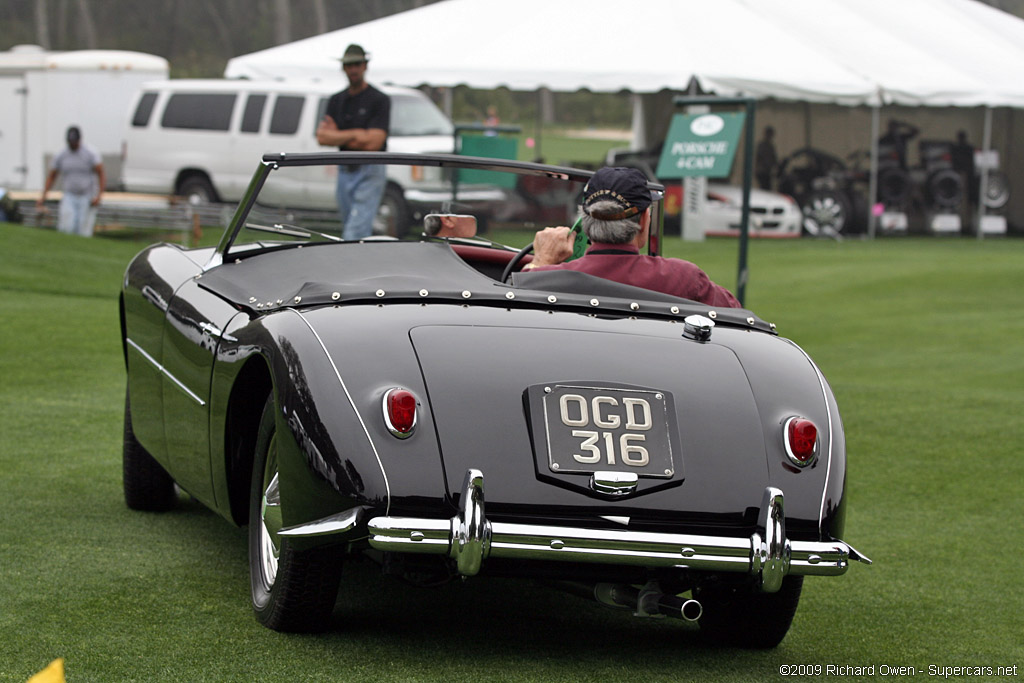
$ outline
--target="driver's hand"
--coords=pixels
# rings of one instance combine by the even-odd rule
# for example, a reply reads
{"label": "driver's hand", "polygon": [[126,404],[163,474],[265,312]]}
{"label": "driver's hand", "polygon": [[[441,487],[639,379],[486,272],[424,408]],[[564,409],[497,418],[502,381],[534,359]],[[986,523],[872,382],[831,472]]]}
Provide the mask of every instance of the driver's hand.
{"label": "driver's hand", "polygon": [[532,266],[557,265],[572,256],[575,237],[570,228],[565,226],[558,227],[549,227],[537,232],[534,241],[534,256]]}

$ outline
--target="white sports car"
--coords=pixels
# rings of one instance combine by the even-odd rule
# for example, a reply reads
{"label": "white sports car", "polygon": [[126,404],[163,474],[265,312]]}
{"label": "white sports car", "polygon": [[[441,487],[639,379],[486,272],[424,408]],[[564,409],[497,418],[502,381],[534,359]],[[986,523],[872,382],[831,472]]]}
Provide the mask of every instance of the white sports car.
{"label": "white sports car", "polygon": [[[749,227],[751,236],[764,237],[799,237],[801,233],[801,224],[803,217],[799,207],[794,199],[784,194],[752,188],[750,195],[750,208]],[[737,186],[708,183],[707,200],[701,220],[703,224],[705,234],[715,236],[738,236],[739,232],[742,207],[742,188]]]}
{"label": "white sports car", "polygon": [[[800,237],[803,218],[799,205],[792,197],[779,193],[751,188],[750,201],[749,234],[754,237]],[[705,208],[697,215],[706,236],[739,236],[742,208],[742,187],[717,183],[707,183]],[[604,163],[609,166],[628,166],[638,168],[652,180],[658,181],[653,171],[661,149],[646,151],[630,151],[619,149],[611,149]],[[665,181],[665,233],[670,234],[680,234],[680,223],[684,202],[684,194],[682,181]]]}

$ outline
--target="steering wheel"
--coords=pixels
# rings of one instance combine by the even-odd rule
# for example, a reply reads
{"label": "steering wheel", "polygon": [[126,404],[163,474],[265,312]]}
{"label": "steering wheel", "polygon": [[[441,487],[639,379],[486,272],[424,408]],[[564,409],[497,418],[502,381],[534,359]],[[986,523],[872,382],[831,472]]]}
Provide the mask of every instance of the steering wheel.
{"label": "steering wheel", "polygon": [[534,244],[531,242],[516,253],[508,263],[502,273],[500,282],[504,283],[508,282],[512,273],[522,261],[526,255],[530,254],[534,248]]}

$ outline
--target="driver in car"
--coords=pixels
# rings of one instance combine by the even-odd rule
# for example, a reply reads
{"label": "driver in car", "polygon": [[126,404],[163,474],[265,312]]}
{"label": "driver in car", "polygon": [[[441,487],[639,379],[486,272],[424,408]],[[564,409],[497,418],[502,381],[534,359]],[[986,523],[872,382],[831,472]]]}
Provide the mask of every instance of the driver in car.
{"label": "driver in car", "polygon": [[523,270],[540,270],[568,269],[718,307],[740,307],[739,302],[727,289],[711,281],[705,272],[693,263],[680,259],[641,255],[640,247],[647,243],[650,228],[652,199],[645,176],[635,168],[607,167],[596,171],[584,189],[582,229],[592,243],[582,258],[565,262],[573,253],[574,236],[568,227],[549,227],[537,232],[534,242],[534,259]]}

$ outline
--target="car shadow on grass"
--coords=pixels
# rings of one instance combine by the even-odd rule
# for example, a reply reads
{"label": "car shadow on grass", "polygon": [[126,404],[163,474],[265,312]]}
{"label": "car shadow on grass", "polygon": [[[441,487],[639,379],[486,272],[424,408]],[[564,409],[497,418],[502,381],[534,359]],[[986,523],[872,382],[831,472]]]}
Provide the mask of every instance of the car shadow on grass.
{"label": "car shadow on grass", "polygon": [[615,642],[616,652],[630,651],[630,657],[640,659],[671,644],[672,648],[686,643],[702,646],[696,625],[673,619],[635,618],[629,610],[609,607],[564,591],[542,581],[481,576],[453,581],[442,586],[421,588],[382,574],[378,566],[368,561],[349,562],[345,568],[334,615],[333,634],[338,638],[386,638],[393,646],[431,651],[449,646],[453,640],[478,653],[498,655],[527,650],[536,655],[564,656],[566,650],[592,651],[602,643]]}
{"label": "car shadow on grass", "polygon": [[[695,624],[668,618],[635,618],[630,610],[612,608],[565,591],[544,581],[483,576],[454,580],[436,587],[419,587],[383,573],[379,565],[364,557],[346,560],[330,630],[316,634],[289,634],[284,637],[296,644],[309,640],[340,654],[354,649],[388,658],[401,651],[403,661],[432,660],[458,642],[459,649],[511,665],[527,654],[534,662],[563,662],[567,656],[586,658],[591,666],[602,668],[624,666],[649,670],[656,660],[658,669],[705,659],[721,663],[722,656],[736,656],[737,663],[762,657],[754,652],[721,647],[702,638]],[[182,496],[177,509],[168,519],[170,525],[185,524],[201,537],[210,536],[210,547],[219,547],[222,558],[236,566],[240,579],[247,583],[246,530],[233,528],[192,498]],[[245,600],[243,594],[231,598]]]}

